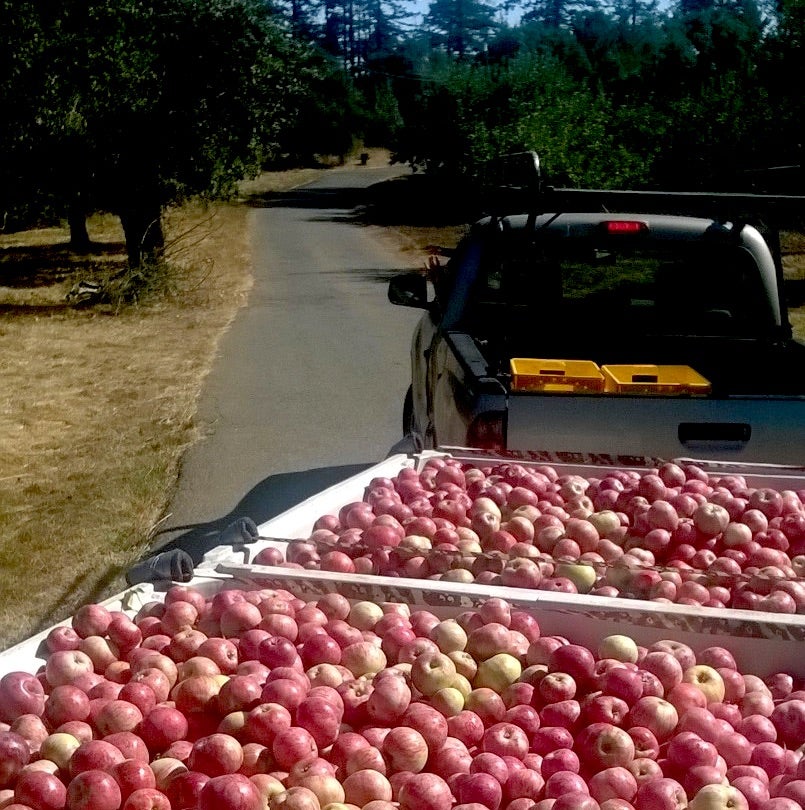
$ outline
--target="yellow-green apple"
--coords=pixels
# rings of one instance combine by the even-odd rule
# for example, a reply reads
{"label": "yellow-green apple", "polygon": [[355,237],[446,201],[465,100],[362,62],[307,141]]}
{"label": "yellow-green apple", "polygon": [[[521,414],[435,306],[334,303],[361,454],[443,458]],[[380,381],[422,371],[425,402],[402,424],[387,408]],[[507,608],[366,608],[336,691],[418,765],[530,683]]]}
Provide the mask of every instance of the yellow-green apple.
{"label": "yellow-green apple", "polygon": [[684,670],[682,680],[687,683],[691,683],[702,691],[706,698],[708,703],[718,703],[723,702],[725,695],[725,686],[723,678],[716,669],[707,665],[699,664]]}
{"label": "yellow-green apple", "polygon": [[437,645],[442,653],[448,654],[452,652],[461,651],[465,650],[467,643],[467,633],[455,619],[446,619],[434,626],[430,633],[430,637]]}
{"label": "yellow-green apple", "polygon": [[350,625],[360,630],[371,630],[375,625],[383,616],[383,609],[375,603],[367,601],[358,601],[351,608],[347,620]]}
{"label": "yellow-green apple", "polygon": [[634,640],[628,636],[620,634],[613,634],[602,639],[598,646],[598,655],[600,659],[604,659],[608,658],[627,663],[636,663],[638,659],[638,646]]}
{"label": "yellow-green apple", "polygon": [[730,785],[716,784],[709,784],[702,787],[689,802],[688,806],[689,810],[748,810],[749,806],[747,799],[738,789]]}
{"label": "yellow-green apple", "polygon": [[474,677],[477,671],[477,663],[473,657],[466,651],[455,651],[447,654],[454,664],[458,673],[471,681]]}
{"label": "yellow-green apple", "polygon": [[507,653],[499,653],[480,662],[475,676],[472,682],[473,688],[489,688],[499,693],[504,691],[508,686],[516,682],[522,674],[522,666],[516,657]]}
{"label": "yellow-green apple", "polygon": [[68,769],[70,760],[74,752],[79,748],[81,744],[80,740],[71,734],[63,732],[55,732],[51,734],[41,743],[39,753],[40,758],[51,760],[58,765],[61,770],[65,771]]}
{"label": "yellow-green apple", "polygon": [[451,658],[441,652],[426,651],[413,660],[411,668],[411,680],[416,689],[424,695],[429,696],[444,688],[450,687],[457,673],[456,666]]}
{"label": "yellow-green apple", "polygon": [[558,562],[555,568],[554,576],[568,579],[575,585],[578,593],[589,593],[596,583],[598,575],[594,567],[590,564],[582,562],[578,563],[564,562]]}
{"label": "yellow-green apple", "polygon": [[464,709],[465,703],[465,695],[457,688],[451,686],[437,690],[434,694],[430,696],[430,705],[446,718],[452,717],[458,714]]}

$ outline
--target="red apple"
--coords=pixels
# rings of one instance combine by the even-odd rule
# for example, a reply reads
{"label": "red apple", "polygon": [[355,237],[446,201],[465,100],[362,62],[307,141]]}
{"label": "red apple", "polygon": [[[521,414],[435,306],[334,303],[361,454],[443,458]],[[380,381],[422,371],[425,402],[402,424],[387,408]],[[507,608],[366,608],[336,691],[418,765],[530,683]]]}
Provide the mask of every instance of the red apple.
{"label": "red apple", "polygon": [[187,761],[189,770],[202,772],[214,777],[238,772],[243,764],[243,749],[241,743],[234,737],[228,734],[216,732],[210,735],[202,737],[194,742]]}
{"label": "red apple", "polygon": [[28,743],[22,736],[12,731],[0,731],[0,789],[12,786],[19,773],[31,758],[31,754]]}
{"label": "red apple", "polygon": [[112,767],[111,773],[120,787],[122,800],[125,801],[130,794],[137,789],[156,788],[156,780],[153,770],[149,767],[148,763],[131,759],[126,759]]}
{"label": "red apple", "polygon": [[122,803],[120,787],[112,775],[105,770],[91,769],[79,773],[71,779],[67,788],[67,797],[66,806],[71,810],[119,810]]}
{"label": "red apple", "polygon": [[109,610],[105,606],[98,604],[86,604],[78,608],[71,619],[71,623],[73,628],[81,638],[85,638],[89,636],[104,636],[113,618]]}
{"label": "red apple", "polygon": [[369,769],[363,769],[350,774],[342,783],[346,802],[362,807],[372,801],[391,801],[392,795],[391,784],[386,776],[377,771]]}
{"label": "red apple", "polygon": [[614,766],[593,774],[589,781],[588,785],[591,796],[601,804],[610,799],[621,799],[630,803],[637,792],[638,786],[637,781],[631,772],[624,767]]}
{"label": "red apple", "polygon": [[214,777],[204,784],[198,795],[198,810],[252,810],[263,810],[264,806],[260,793],[256,785],[242,774],[227,774]]}
{"label": "red apple", "polygon": [[[40,717],[43,713],[45,706],[45,698],[44,687],[38,678],[32,674],[20,671],[13,671],[7,673],[0,678],[0,722],[11,723],[17,717],[23,714],[33,714]],[[66,656],[71,655],[73,651],[64,652]]]}
{"label": "red apple", "polygon": [[627,721],[628,727],[639,726],[648,728],[661,743],[667,740],[675,730],[679,719],[678,713],[672,704],[661,698],[654,696],[641,697],[632,708]]}
{"label": "red apple", "polygon": [[401,810],[450,810],[453,803],[453,798],[447,783],[440,777],[431,773],[420,773],[412,776],[404,782],[400,790],[399,801]]}
{"label": "red apple", "polygon": [[501,757],[510,756],[522,760],[529,751],[530,744],[529,739],[524,730],[515,724],[507,722],[501,722],[490,726],[486,731],[481,743],[482,750],[486,752],[496,754]]}
{"label": "red apple", "polygon": [[597,771],[614,767],[625,767],[634,759],[635,751],[634,741],[625,730],[609,723],[592,723],[580,732],[576,739],[576,749],[584,762]]}
{"label": "red apple", "polygon": [[314,738],[306,729],[296,726],[292,726],[286,729],[279,730],[271,743],[271,749],[276,762],[280,767],[288,770],[295,764],[306,759],[312,759],[318,756],[318,748]]}
{"label": "red apple", "polygon": [[178,740],[185,739],[188,732],[188,720],[179,710],[169,705],[158,705],[144,717],[140,727],[140,735],[152,753],[163,751],[172,743]]}
{"label": "red apple", "polygon": [[429,753],[427,742],[420,732],[410,726],[399,726],[391,729],[384,739],[382,745],[382,753],[389,766],[389,772],[397,772],[404,771],[418,773],[423,770],[428,759]]}
{"label": "red apple", "polygon": [[672,778],[660,777],[645,782],[639,786],[633,802],[635,810],[684,810],[688,805],[687,796],[681,784]]}

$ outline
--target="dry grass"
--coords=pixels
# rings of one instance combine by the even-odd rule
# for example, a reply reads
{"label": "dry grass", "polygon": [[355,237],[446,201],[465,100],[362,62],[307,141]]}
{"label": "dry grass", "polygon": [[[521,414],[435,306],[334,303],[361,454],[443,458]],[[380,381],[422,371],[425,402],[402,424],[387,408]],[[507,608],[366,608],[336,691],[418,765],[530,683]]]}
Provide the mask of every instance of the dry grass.
{"label": "dry grass", "polygon": [[[122,235],[114,217],[94,217],[89,223],[90,235],[98,247],[89,257],[74,257],[67,248],[68,231],[54,227],[0,237],[0,484],[0,650],[73,613],[80,604],[107,596],[126,586],[122,573],[148,549],[151,534],[173,492],[181,454],[196,437],[195,403],[220,337],[245,300],[251,284],[247,206],[191,204],[167,213],[165,226],[171,275],[162,278],[158,297],[120,308],[105,304],[82,307],[69,305],[64,297],[79,279],[102,280],[114,276],[125,266]],[[311,178],[307,173],[290,172],[261,179],[265,190],[287,188]]]}
{"label": "dry grass", "polygon": [[[787,280],[794,281],[799,285],[805,285],[805,232],[786,231],[781,233],[782,260],[784,275]],[[805,342],[805,306],[790,309],[789,316],[795,337]]]}

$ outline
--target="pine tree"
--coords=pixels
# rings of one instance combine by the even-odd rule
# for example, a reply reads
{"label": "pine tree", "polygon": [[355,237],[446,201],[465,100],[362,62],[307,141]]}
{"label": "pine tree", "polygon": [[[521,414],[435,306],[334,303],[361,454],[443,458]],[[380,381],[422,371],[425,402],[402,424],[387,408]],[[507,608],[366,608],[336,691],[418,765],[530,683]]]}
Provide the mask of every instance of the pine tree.
{"label": "pine tree", "polygon": [[493,5],[485,0],[432,0],[426,19],[426,26],[431,33],[433,46],[444,50],[450,56],[461,60],[485,50],[486,45],[498,27],[495,17],[496,9]]}

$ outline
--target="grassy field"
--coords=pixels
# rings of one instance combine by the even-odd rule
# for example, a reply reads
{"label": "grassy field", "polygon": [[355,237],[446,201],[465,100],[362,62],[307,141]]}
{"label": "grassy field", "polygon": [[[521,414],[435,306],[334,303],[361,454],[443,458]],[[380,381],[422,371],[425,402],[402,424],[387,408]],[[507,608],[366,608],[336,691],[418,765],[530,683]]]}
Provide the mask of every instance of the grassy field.
{"label": "grassy field", "polygon": [[[197,438],[194,416],[197,397],[215,355],[217,342],[246,299],[251,283],[248,205],[236,204],[192,205],[169,211],[165,219],[168,273],[156,276],[134,301],[126,283],[123,242],[118,219],[100,215],[88,221],[94,252],[77,257],[68,250],[69,233],[63,228],[47,228],[0,236],[0,569],[0,650],[73,613],[79,605],[117,592],[125,585],[123,574],[146,550],[171,495],[183,450]],[[108,283],[114,300],[86,305],[72,304],[66,296],[81,280]],[[247,190],[287,189],[314,176],[309,170],[267,175]]]}

